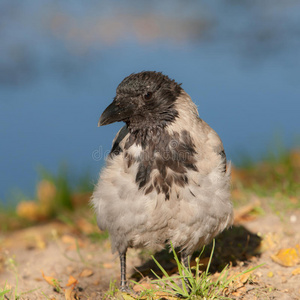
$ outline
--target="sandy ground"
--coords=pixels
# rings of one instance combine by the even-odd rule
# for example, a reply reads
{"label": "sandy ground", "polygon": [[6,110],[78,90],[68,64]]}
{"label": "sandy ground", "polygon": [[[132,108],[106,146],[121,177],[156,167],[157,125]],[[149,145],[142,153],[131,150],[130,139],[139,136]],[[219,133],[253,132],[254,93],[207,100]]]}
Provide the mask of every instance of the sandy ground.
{"label": "sandy ground", "polygon": [[[52,222],[5,234],[0,234],[0,289],[14,287],[15,295],[19,295],[21,299],[77,299],[103,299],[111,281],[115,279],[119,282],[119,258],[111,254],[109,240],[94,242],[61,222]],[[276,262],[270,257],[277,254],[279,250],[300,245],[300,210],[280,216],[270,213],[265,215],[242,219],[229,230],[217,238],[211,272],[216,274],[227,264],[232,264],[230,269],[232,273],[237,273],[250,267],[264,264],[242,280],[239,285],[234,286],[227,297],[234,299],[300,299],[300,271],[297,275],[300,265],[299,255],[290,267],[283,266],[280,262]],[[155,268],[147,251],[130,249],[127,257],[128,275],[138,280],[141,275],[147,277],[151,268]],[[174,269],[175,265],[167,254],[162,252],[156,255],[157,258],[168,271]],[[57,280],[57,284],[62,288],[57,292],[54,287],[49,284],[53,278]],[[7,297],[14,300],[14,292]],[[72,284],[73,277],[79,281]],[[70,286],[66,287],[69,280]]]}

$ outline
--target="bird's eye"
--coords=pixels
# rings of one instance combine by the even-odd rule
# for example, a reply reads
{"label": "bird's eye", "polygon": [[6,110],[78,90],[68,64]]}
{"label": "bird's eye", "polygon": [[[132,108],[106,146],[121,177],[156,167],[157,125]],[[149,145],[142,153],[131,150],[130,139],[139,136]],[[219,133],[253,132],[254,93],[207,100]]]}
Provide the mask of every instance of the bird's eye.
{"label": "bird's eye", "polygon": [[144,99],[146,100],[150,100],[152,97],[152,92],[148,92],[144,95]]}

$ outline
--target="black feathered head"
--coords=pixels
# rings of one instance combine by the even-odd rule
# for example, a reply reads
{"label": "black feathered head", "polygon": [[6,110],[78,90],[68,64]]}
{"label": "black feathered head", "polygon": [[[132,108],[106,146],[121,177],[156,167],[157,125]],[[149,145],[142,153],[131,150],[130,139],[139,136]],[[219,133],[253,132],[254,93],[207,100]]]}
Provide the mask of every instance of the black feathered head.
{"label": "black feathered head", "polygon": [[110,124],[114,122],[124,121],[130,129],[135,130],[151,127],[159,126],[163,127],[170,122],[174,121],[178,114],[174,106],[175,101],[180,94],[182,90],[181,86],[173,80],[159,72],[148,71],[138,73],[129,75],[121,82],[117,88],[115,97],[112,103],[108,106],[100,117],[98,126]]}

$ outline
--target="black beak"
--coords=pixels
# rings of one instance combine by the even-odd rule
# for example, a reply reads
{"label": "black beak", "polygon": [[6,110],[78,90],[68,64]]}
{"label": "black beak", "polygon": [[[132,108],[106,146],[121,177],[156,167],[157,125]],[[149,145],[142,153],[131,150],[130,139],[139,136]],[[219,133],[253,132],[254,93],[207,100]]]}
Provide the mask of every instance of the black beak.
{"label": "black beak", "polygon": [[126,107],[121,106],[120,104],[116,104],[114,100],[104,111],[101,116],[98,122],[98,126],[101,126],[110,124],[116,122],[124,121],[128,119],[133,113],[134,109],[133,105],[128,105],[127,103]]}

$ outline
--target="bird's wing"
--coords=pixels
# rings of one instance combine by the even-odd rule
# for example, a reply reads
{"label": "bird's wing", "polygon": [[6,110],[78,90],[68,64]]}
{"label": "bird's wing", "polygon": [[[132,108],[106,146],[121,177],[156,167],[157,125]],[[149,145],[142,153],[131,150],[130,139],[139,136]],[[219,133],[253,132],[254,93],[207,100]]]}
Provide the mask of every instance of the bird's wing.
{"label": "bird's wing", "polygon": [[124,125],[119,131],[113,141],[113,143],[112,148],[109,155],[111,158],[111,156],[120,154],[123,150],[122,149],[120,146],[120,144],[125,137],[129,132],[127,125]]}
{"label": "bird's wing", "polygon": [[210,141],[212,144],[212,148],[215,153],[219,155],[221,160],[221,164],[223,167],[223,171],[225,174],[227,167],[227,161],[225,152],[223,144],[220,138],[216,132],[206,124],[208,128],[209,132]]}
{"label": "bird's wing", "polygon": [[223,144],[219,136],[204,120],[198,119],[194,130],[193,131],[198,133],[196,135],[194,132],[193,137],[196,145],[196,149],[198,149],[199,155],[198,160],[199,164],[199,168],[205,169],[208,171],[215,166],[219,166],[222,171],[226,172],[226,167],[227,163],[226,156],[224,149]]}

